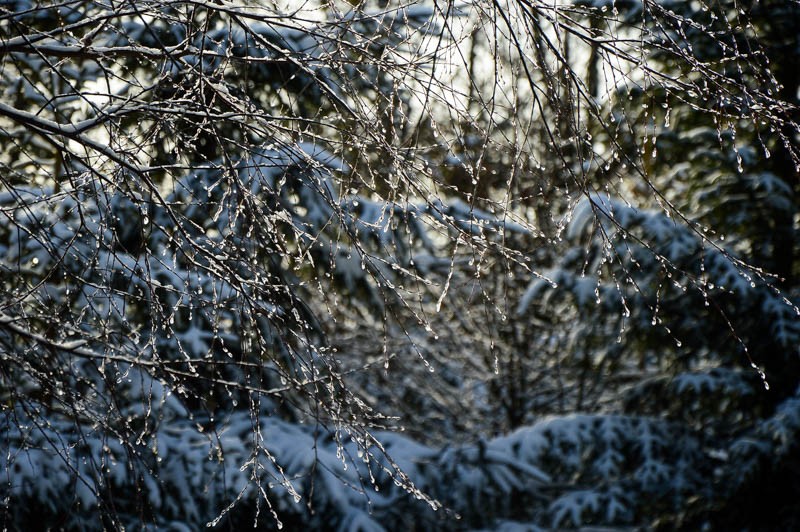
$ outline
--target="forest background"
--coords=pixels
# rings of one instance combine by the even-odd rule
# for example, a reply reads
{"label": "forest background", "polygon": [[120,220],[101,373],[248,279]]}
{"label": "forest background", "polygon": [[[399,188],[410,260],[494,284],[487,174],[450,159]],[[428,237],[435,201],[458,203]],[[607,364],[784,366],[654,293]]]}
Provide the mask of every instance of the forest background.
{"label": "forest background", "polygon": [[800,5],[796,0],[710,1],[633,0],[277,3],[240,1],[44,2],[21,0],[0,3],[0,492],[3,529],[258,528],[365,530],[458,529],[524,530],[614,527],[790,530],[799,527],[800,335],[798,260]]}

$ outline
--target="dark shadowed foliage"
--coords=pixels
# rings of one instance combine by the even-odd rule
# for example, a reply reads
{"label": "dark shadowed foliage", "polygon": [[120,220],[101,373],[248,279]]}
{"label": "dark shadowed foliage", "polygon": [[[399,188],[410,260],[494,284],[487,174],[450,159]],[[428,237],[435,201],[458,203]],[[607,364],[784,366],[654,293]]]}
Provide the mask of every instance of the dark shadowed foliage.
{"label": "dark shadowed foliage", "polygon": [[795,529],[800,526],[797,441],[800,434],[800,303],[798,257],[800,6],[796,1],[579,0],[571,2],[255,2],[251,1],[35,2],[0,2],[0,492],[3,528],[196,530],[202,528],[385,530],[479,529],[526,530],[598,527]]}

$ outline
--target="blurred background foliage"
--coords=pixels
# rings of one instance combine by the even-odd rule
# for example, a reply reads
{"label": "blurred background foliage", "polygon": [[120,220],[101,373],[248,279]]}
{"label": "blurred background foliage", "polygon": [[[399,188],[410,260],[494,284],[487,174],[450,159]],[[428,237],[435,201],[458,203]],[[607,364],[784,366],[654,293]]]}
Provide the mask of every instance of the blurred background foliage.
{"label": "blurred background foliage", "polygon": [[798,260],[798,118],[800,7],[795,1],[707,2],[580,0],[570,3],[329,3],[280,6],[254,2],[17,2],[0,5],[0,379],[3,527],[81,529],[238,527],[341,530],[638,528],[791,529],[798,527],[800,399]]}

